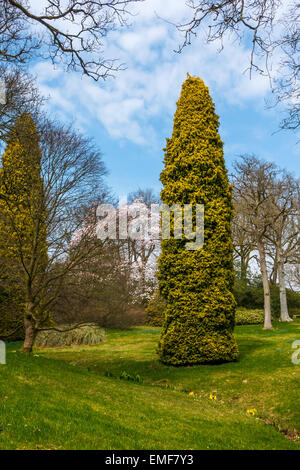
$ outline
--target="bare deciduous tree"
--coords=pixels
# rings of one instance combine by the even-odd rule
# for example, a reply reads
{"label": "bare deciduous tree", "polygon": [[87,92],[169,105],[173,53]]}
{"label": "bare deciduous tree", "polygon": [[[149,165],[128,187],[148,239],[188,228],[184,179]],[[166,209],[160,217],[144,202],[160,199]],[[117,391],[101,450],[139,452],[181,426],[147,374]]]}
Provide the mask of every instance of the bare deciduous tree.
{"label": "bare deciduous tree", "polygon": [[63,63],[68,70],[80,71],[96,80],[104,78],[123,67],[114,58],[110,59],[103,57],[105,46],[105,38],[107,34],[118,26],[123,26],[127,24],[127,19],[130,14],[129,5],[144,0],[46,0],[42,1],[38,14],[29,1],[23,0],[2,0],[0,11],[0,60],[13,63],[24,63],[37,54],[49,59],[54,63]]}
{"label": "bare deciduous tree", "polygon": [[[9,199],[4,199],[5,211],[10,230],[15,233],[13,251],[13,259],[8,259],[8,266],[15,267],[19,275],[19,289],[24,296],[25,314],[25,334],[24,351],[31,352],[38,331],[50,327],[51,319],[51,308],[60,292],[64,279],[74,271],[77,272],[80,266],[102,249],[94,233],[95,224],[87,223],[90,219],[96,217],[96,204],[90,204],[100,199],[104,189],[103,177],[105,170],[99,151],[91,141],[72,129],[46,119],[39,126],[41,158],[41,178],[43,185],[43,191],[36,195],[34,202],[30,191],[22,195],[23,204],[10,206]],[[24,224],[19,222],[22,215],[22,208],[24,204],[35,209],[26,214],[26,223],[30,225],[30,241],[26,235]],[[40,250],[46,233],[47,237],[47,255]],[[80,243],[75,243],[73,234],[81,230]],[[10,244],[9,238],[4,238],[1,242]],[[2,172],[5,178],[5,164]]]}
{"label": "bare deciduous tree", "polygon": [[131,324],[133,320],[130,313],[133,303],[135,299],[133,295],[135,290],[134,280],[131,277],[131,268],[123,254],[122,248],[123,243],[111,240],[107,240],[104,242],[98,241],[99,245],[99,249],[94,252],[94,256],[87,259],[65,277],[53,309],[53,316],[57,323],[61,323],[86,322],[91,321],[96,323],[103,327],[123,327]]}
{"label": "bare deciduous tree", "polygon": [[284,171],[279,179],[275,182],[276,188],[268,203],[268,211],[274,221],[270,226],[266,234],[266,238],[271,244],[271,250],[273,247],[274,257],[273,255],[274,264],[275,282],[278,274],[280,298],[280,321],[291,321],[288,310],[286,291],[285,268],[286,263],[291,262],[294,257],[299,251],[300,244],[299,235],[299,227],[297,223],[298,206],[297,202],[298,198],[299,184],[290,174]]}
{"label": "bare deciduous tree", "polygon": [[0,83],[3,87],[3,101],[0,105],[0,140],[3,140],[20,114],[26,110],[28,112],[35,118],[37,117],[43,100],[40,96],[33,78],[28,72],[19,68],[13,67],[2,66],[0,68]]}
{"label": "bare deciduous tree", "polygon": [[276,179],[279,171],[274,164],[259,159],[254,156],[241,156],[241,159],[235,163],[235,172],[233,176],[234,192],[233,190],[234,200],[238,200],[240,210],[244,217],[247,223],[243,228],[251,237],[255,242],[255,246],[259,254],[259,260],[264,292],[264,300],[265,316],[264,329],[272,329],[270,290],[266,256],[266,234],[270,227],[276,220],[273,213],[269,211],[269,202],[275,195],[277,190],[276,183]]}
{"label": "bare deciduous tree", "polygon": [[244,284],[247,282],[247,275],[249,264],[253,256],[253,252],[255,248],[255,242],[252,235],[250,227],[250,222],[247,217],[242,211],[243,203],[236,198],[234,201],[235,214],[232,225],[232,232],[234,252],[234,260],[238,262],[240,270],[240,277]]}
{"label": "bare deciduous tree", "polygon": [[[279,102],[284,103],[288,112],[286,117],[281,124],[281,128],[294,129],[299,128],[300,122],[299,113],[300,109],[299,72],[299,24],[300,6],[298,0],[283,1],[285,0],[186,0],[192,12],[192,17],[188,22],[177,25],[178,30],[184,33],[184,39],[179,51],[191,43],[192,37],[196,35],[198,30],[207,31],[207,42],[219,41],[222,49],[224,39],[227,33],[231,33],[239,40],[244,38],[251,43],[251,50],[249,64],[250,76],[253,69],[270,77],[271,84],[275,99],[275,104]],[[274,64],[280,55],[279,64]]]}

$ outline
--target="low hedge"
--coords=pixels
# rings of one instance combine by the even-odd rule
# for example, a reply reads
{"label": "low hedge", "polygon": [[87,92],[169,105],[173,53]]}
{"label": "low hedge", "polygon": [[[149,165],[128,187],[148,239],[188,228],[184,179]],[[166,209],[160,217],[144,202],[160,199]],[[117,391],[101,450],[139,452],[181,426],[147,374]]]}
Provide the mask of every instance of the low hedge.
{"label": "low hedge", "polygon": [[264,322],[264,310],[260,309],[244,309],[238,308],[236,312],[235,319],[236,325],[246,325],[263,324]]}
{"label": "low hedge", "polygon": [[[162,297],[157,290],[154,295],[150,300],[146,309],[146,324],[156,327],[162,327],[164,319],[164,312],[166,307],[166,303],[163,297]],[[236,313],[235,319],[236,325],[240,325],[263,324],[264,320],[264,309],[247,309],[242,307],[238,307]]]}
{"label": "low hedge", "polygon": [[[264,298],[263,287],[260,285],[246,285],[238,279],[236,279],[234,289],[234,295],[237,301],[238,309],[243,308],[251,310],[260,310],[264,308]],[[279,319],[280,315],[280,300],[279,287],[270,284],[271,298],[271,309],[274,319]],[[287,289],[287,300],[289,311],[295,314],[300,311],[300,294],[289,289]]]}

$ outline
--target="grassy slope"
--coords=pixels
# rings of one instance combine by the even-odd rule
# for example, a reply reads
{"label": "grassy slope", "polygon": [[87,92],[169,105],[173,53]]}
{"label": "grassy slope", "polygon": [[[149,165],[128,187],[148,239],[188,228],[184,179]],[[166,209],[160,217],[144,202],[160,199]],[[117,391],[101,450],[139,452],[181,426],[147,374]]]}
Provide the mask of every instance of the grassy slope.
{"label": "grassy slope", "polygon": [[[37,350],[38,357],[25,357],[20,353],[14,351],[17,345],[9,345],[8,366],[0,366],[0,449],[12,448],[151,449],[299,449],[299,444],[288,439],[271,424],[275,422],[280,430],[288,429],[290,433],[300,428],[299,400],[300,367],[291,363],[292,342],[300,336],[300,321],[287,325],[279,325],[271,332],[262,330],[260,326],[245,326],[235,329],[241,352],[239,362],[214,366],[199,366],[184,368],[167,367],[157,362],[155,351],[159,335],[159,329],[142,327],[124,331],[110,331],[106,342],[99,346],[81,347],[65,350]],[[141,385],[118,379],[123,370],[132,375],[139,374],[145,382]],[[247,416],[246,409],[255,407],[260,417],[266,420],[268,424],[257,418]],[[218,398],[215,402],[209,399],[210,392],[216,392]],[[194,397],[187,395],[191,391],[196,392]],[[107,372],[113,377],[104,377]]]}

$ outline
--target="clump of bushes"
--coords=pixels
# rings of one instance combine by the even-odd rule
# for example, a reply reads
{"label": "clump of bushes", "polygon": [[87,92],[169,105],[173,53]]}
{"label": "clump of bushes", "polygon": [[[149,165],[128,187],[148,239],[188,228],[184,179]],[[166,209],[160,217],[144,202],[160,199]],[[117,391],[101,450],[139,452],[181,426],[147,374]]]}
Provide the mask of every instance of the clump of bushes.
{"label": "clump of bushes", "polygon": [[[77,345],[95,345],[101,343],[105,338],[105,334],[104,330],[95,324],[88,324],[90,325],[85,325],[72,330],[60,332],[55,330],[41,331],[38,334],[36,339],[35,346],[48,348],[49,347],[61,347]],[[71,325],[61,325],[59,328],[63,330],[71,327]]]}
{"label": "clump of bushes", "polygon": [[[23,310],[22,305],[18,301],[16,293],[14,292],[15,296],[11,291],[4,289],[0,284],[0,339],[9,342],[23,340],[24,338],[24,331]],[[1,266],[1,260],[0,263]]]}
{"label": "clump of bushes", "polygon": [[161,327],[163,326],[164,318],[164,314],[166,307],[166,300],[160,295],[159,291],[156,291],[152,298],[150,300],[147,306],[145,311],[146,315],[146,324],[152,326],[157,327]]}
{"label": "clump of bushes", "polygon": [[[263,288],[260,282],[255,284],[255,282],[247,284],[247,285],[238,279],[236,279],[234,289],[234,295],[237,302],[238,308],[242,307],[246,309],[254,310],[258,309],[260,310],[264,308],[264,299]],[[291,316],[294,314],[300,314],[300,294],[289,289],[287,289],[287,298],[288,308]],[[270,285],[271,297],[271,310],[274,319],[278,319],[280,315],[280,299],[279,288],[278,286]]]}
{"label": "clump of bushes", "polygon": [[3,340],[7,342],[12,342],[17,341],[24,340],[25,335],[24,330],[24,325],[22,316],[19,315],[19,312],[16,313],[15,309],[15,305],[7,304],[0,304],[0,340],[4,339]]}
{"label": "clump of bushes", "polygon": [[264,310],[260,309],[250,309],[252,310],[246,309],[238,308],[236,312],[235,319],[236,325],[246,325],[263,324],[264,320]]}
{"label": "clump of bushes", "polygon": [[[159,327],[163,327],[165,308],[166,310],[166,301],[160,294],[158,290],[150,300],[146,309],[146,324],[150,326]],[[235,321],[236,325],[241,325],[262,324],[264,321],[264,312],[263,308],[256,308],[252,309],[250,308],[238,307],[236,313],[235,317]]]}

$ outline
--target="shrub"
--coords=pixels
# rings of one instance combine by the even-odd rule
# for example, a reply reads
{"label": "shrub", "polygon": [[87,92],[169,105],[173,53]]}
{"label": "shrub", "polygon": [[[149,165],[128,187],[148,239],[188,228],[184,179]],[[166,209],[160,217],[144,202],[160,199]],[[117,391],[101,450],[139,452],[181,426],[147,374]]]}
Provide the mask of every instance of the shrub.
{"label": "shrub", "polygon": [[[291,316],[294,314],[300,313],[300,294],[289,289],[288,288],[286,292],[287,298],[287,302],[289,311]],[[272,312],[275,318],[279,318],[280,314],[280,300],[279,287],[277,286],[271,286],[271,304]]]}
{"label": "shrub", "polygon": [[[234,289],[234,294],[237,302],[238,308],[241,307],[252,310],[263,309],[264,307],[264,300],[263,289],[261,285],[245,285],[245,283],[240,282],[240,280],[236,279]],[[280,301],[279,286],[270,285],[271,299],[271,304],[272,316],[276,319],[278,319],[280,315]],[[287,298],[288,308],[291,315],[300,313],[300,294],[289,289],[287,289]]]}
{"label": "shrub", "polygon": [[289,314],[292,319],[294,315],[300,316],[300,309],[298,308],[289,308]]}
{"label": "shrub", "polygon": [[21,318],[13,309],[14,306],[5,304],[0,304],[0,340],[3,339],[7,342],[20,341],[25,339],[24,325]]}
{"label": "shrub", "polygon": [[[41,331],[38,334],[36,339],[35,346],[48,348],[49,347],[61,347],[77,345],[93,345],[101,343],[105,338],[105,334],[104,330],[95,324],[91,324],[82,326],[70,331],[60,332],[55,330]],[[66,329],[71,327],[71,325],[64,325],[60,326],[61,329],[66,328]]]}
{"label": "shrub", "polygon": [[3,339],[8,342],[23,340],[25,336],[24,331],[23,311],[21,304],[17,302],[16,298],[12,295],[10,291],[6,290],[6,291],[0,286],[0,340]]}
{"label": "shrub", "polygon": [[247,309],[264,309],[264,297],[263,290],[262,286],[251,285],[247,285],[243,282],[236,278],[234,286],[234,294],[238,307],[243,307]]}
{"label": "shrub", "polygon": [[166,308],[166,300],[160,295],[159,291],[156,291],[154,295],[150,300],[147,307],[146,308],[146,324],[152,326],[157,327],[161,327],[163,326],[165,310]]}
{"label": "shrub", "polygon": [[254,309],[250,310],[246,309],[240,309],[238,308],[236,312],[235,321],[236,319],[236,325],[246,325],[263,324],[264,322],[264,310],[260,309]]}
{"label": "shrub", "polygon": [[[165,154],[165,167],[161,174],[163,189],[161,193],[162,202],[170,206],[177,203],[182,207],[186,204],[203,204],[205,208],[205,223],[204,248],[196,250],[188,250],[186,245],[191,241],[186,239],[175,239],[173,228],[171,239],[162,240],[162,253],[160,257],[158,275],[160,290],[167,302],[164,325],[159,348],[160,360],[166,364],[177,365],[231,361],[237,359],[238,351],[233,333],[236,302],[233,295],[234,272],[233,267],[233,251],[231,235],[231,223],[233,215],[232,196],[223,154],[223,144],[218,132],[219,121],[208,89],[200,78],[194,78],[189,76],[183,85],[174,119],[172,139],[167,139]],[[194,229],[197,223],[193,215]]]}

